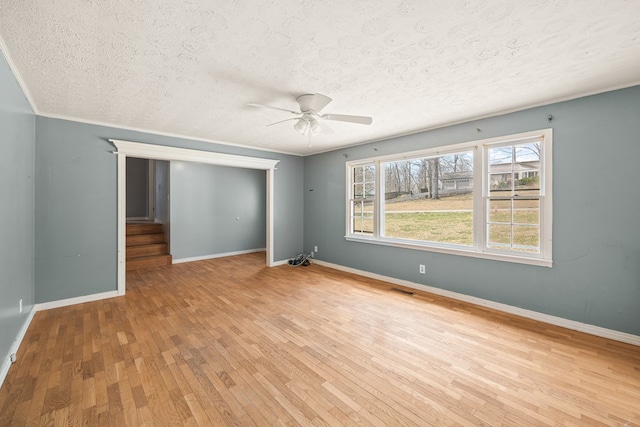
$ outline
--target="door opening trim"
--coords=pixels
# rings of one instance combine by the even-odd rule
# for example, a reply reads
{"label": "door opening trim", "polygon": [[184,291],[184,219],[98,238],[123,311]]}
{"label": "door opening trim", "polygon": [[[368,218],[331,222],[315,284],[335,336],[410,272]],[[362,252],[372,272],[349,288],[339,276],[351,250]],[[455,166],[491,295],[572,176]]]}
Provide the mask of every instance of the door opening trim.
{"label": "door opening trim", "polygon": [[275,167],[280,160],[268,159],[196,150],[119,140],[109,139],[118,149],[113,153],[118,155],[117,186],[117,246],[118,250],[117,257],[118,266],[117,279],[117,292],[120,296],[125,294],[126,286],[126,167],[126,157],[133,157],[145,158],[155,160],[167,160],[186,161],[224,166],[263,170],[266,170],[266,201],[267,205],[266,220],[266,250],[267,266],[274,266],[274,235],[273,231],[274,221],[274,189]]}

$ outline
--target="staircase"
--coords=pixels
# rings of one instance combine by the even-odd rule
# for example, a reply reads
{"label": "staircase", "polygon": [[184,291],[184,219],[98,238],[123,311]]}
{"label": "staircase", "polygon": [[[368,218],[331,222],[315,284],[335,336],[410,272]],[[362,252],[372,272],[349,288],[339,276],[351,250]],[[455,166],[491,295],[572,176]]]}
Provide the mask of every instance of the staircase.
{"label": "staircase", "polygon": [[126,271],[172,264],[172,257],[168,252],[168,248],[163,231],[162,224],[156,223],[127,223],[126,228]]}

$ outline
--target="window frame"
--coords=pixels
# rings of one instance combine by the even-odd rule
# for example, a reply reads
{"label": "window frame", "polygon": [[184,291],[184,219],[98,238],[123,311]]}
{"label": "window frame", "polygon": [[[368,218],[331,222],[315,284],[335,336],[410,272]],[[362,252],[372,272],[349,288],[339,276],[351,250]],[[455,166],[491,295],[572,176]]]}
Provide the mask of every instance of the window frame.
{"label": "window frame", "polygon": [[[420,250],[548,267],[552,265],[552,128],[540,130],[413,151],[346,162],[346,209],[345,240]],[[474,151],[473,168],[473,242],[472,246],[385,237],[384,232],[384,187],[384,163],[420,158],[437,157],[462,151]],[[519,252],[508,250],[499,250],[488,247],[487,237],[489,187],[488,183],[489,159],[489,148],[508,145],[514,145],[541,140],[540,165],[539,175],[540,179],[539,243],[540,253]],[[353,195],[352,171],[354,167],[366,165],[375,164],[375,195],[373,219],[373,233],[369,235],[353,234],[350,224]]]}

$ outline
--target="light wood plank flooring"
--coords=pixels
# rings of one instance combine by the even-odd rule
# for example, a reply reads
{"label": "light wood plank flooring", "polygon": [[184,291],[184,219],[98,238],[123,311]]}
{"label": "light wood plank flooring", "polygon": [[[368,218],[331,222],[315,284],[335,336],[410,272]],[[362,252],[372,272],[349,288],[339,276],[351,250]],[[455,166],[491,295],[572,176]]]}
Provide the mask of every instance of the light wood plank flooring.
{"label": "light wood plank flooring", "polygon": [[127,296],[36,313],[0,393],[0,425],[149,425],[256,426],[277,425],[467,426],[488,425],[523,426],[640,426],[640,348],[504,314],[427,294],[406,295],[389,289],[394,286],[316,266],[264,268],[264,254],[253,254],[128,272]]}

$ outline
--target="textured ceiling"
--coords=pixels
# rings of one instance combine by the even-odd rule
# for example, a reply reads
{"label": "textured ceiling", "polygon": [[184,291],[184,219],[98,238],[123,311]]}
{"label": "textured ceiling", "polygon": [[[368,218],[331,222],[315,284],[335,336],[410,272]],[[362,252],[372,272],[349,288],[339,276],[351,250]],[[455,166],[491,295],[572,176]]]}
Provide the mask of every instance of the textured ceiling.
{"label": "textured ceiling", "polygon": [[[535,0],[507,1],[489,0],[341,0],[337,1],[143,0],[1,0],[0,5],[0,43],[38,114],[305,155],[470,119],[640,83],[640,0]],[[268,127],[269,123],[292,117],[289,113],[246,106],[250,101],[297,110],[296,95],[320,92],[334,99],[322,112],[373,116],[372,126],[327,121],[335,133],[313,136],[310,148],[306,138],[294,130],[292,121]]]}

